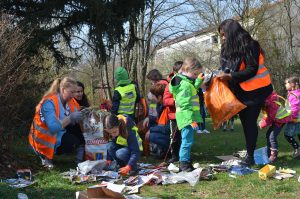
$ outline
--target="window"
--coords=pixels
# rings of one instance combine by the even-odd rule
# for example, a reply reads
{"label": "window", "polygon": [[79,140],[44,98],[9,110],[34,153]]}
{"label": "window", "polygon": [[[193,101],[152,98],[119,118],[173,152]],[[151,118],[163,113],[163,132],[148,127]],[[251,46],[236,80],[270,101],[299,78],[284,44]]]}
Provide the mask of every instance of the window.
{"label": "window", "polygon": [[215,35],[211,37],[212,44],[218,44],[218,37],[219,36]]}

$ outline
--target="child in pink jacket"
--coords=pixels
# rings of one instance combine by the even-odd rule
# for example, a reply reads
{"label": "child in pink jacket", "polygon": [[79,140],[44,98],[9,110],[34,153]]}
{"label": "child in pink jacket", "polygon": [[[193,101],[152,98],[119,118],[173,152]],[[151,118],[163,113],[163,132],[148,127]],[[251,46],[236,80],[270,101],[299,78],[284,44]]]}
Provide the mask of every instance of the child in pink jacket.
{"label": "child in pink jacket", "polygon": [[263,107],[263,111],[266,115],[263,117],[259,123],[259,127],[262,128],[266,128],[264,127],[270,126],[268,130],[266,135],[268,152],[270,162],[274,162],[277,160],[278,152],[278,144],[277,137],[279,134],[284,124],[287,123],[291,120],[291,114],[287,112],[281,112],[282,108],[275,102],[279,102],[279,98],[277,94],[273,91],[267,98]]}
{"label": "child in pink jacket", "polygon": [[291,120],[287,125],[285,129],[284,134],[286,139],[291,145],[294,149],[294,152],[293,157],[295,158],[300,157],[300,148],[298,143],[294,138],[297,134],[299,141],[300,139],[300,94],[299,81],[299,77],[294,76],[294,77],[287,78],[285,82],[285,86],[288,92],[288,100],[290,104],[291,108],[291,115],[292,119]]}

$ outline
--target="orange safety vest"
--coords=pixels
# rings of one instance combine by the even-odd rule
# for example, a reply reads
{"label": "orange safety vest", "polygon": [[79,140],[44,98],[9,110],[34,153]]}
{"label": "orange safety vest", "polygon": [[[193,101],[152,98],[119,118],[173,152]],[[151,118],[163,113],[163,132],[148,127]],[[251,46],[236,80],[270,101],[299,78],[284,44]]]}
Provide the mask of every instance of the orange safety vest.
{"label": "orange safety vest", "polygon": [[[250,91],[267,86],[271,84],[271,80],[270,75],[268,70],[265,66],[264,61],[264,56],[261,51],[259,57],[259,67],[257,72],[255,76],[245,81],[240,83],[241,88],[246,91]],[[243,60],[240,66],[239,71],[243,71],[245,68],[246,67],[244,62]]]}
{"label": "orange safety vest", "polygon": [[[43,155],[47,157],[49,159],[53,159],[56,141],[56,136],[57,132],[50,132],[48,127],[45,122],[41,117],[41,108],[44,102],[49,99],[53,101],[55,109],[57,119],[59,120],[59,115],[60,115],[58,94],[53,94],[47,96],[42,99],[36,107],[36,109],[32,124],[30,128],[29,136],[28,137],[30,145],[38,152]],[[71,112],[75,112],[75,107],[77,110],[81,109],[79,105],[73,97],[68,103]]]}

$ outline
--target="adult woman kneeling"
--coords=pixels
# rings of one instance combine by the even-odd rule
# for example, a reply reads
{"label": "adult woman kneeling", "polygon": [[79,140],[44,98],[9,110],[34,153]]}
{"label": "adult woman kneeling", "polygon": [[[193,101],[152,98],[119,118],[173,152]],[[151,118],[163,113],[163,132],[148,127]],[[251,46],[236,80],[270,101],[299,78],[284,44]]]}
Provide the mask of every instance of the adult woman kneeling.
{"label": "adult woman kneeling", "polygon": [[30,145],[42,160],[42,165],[50,169],[54,167],[52,162],[54,154],[70,153],[75,150],[77,150],[77,161],[79,162],[83,160],[84,148],[80,146],[79,138],[72,134],[72,127],[82,119],[82,115],[79,111],[79,106],[73,97],[77,83],[73,78],[67,77],[61,79],[56,79],[52,84],[49,90],[44,95],[42,99],[36,107],[35,113],[28,137]]}

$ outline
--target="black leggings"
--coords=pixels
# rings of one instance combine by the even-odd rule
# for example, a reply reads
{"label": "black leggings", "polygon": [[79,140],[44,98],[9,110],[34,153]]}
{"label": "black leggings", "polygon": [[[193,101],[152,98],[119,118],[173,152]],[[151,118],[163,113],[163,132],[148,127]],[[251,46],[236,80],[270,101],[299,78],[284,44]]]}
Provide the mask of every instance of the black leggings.
{"label": "black leggings", "polygon": [[261,108],[262,105],[251,105],[253,106],[249,106],[242,110],[239,114],[240,119],[242,124],[245,137],[247,150],[247,154],[250,156],[252,156],[254,155],[254,151],[256,147],[256,145],[258,133],[257,121]]}
{"label": "black leggings", "polygon": [[[286,140],[289,142],[294,149],[298,149],[299,148],[299,144],[298,143],[295,139],[294,137],[285,135]],[[298,139],[300,140],[300,135],[298,135]]]}

